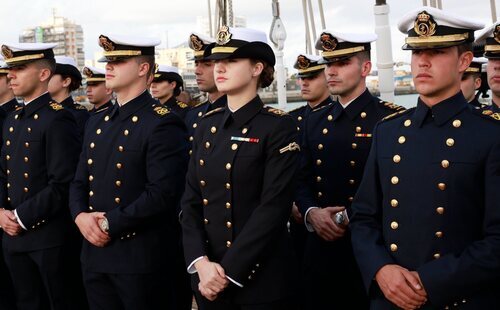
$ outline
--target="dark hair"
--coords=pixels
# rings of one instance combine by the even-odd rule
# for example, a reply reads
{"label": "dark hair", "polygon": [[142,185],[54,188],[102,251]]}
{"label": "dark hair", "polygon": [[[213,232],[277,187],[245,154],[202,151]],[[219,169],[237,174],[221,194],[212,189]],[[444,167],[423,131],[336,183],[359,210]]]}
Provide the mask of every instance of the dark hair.
{"label": "dark hair", "polygon": [[153,55],[143,55],[135,57],[134,58],[138,64],[145,63],[147,63],[149,66],[149,71],[147,75],[147,78],[154,74],[155,68],[155,59]]}
{"label": "dark hair", "polygon": [[360,63],[361,63],[365,61],[371,61],[371,56],[370,51],[361,51],[363,52],[359,52],[354,55],[356,58],[357,56],[360,61]]}
{"label": "dark hair", "polygon": [[78,89],[81,85],[81,79],[71,75],[61,75],[62,79],[64,80],[67,78],[69,78],[71,82],[70,83],[68,87],[70,93]]}
{"label": "dark hair", "polygon": [[39,68],[42,68],[49,69],[51,73],[50,77],[52,77],[54,75],[56,68],[56,63],[55,59],[39,59],[41,60],[36,60],[35,62]]}
{"label": "dark hair", "polygon": [[174,89],[174,96],[177,97],[181,92],[183,84],[176,80],[167,80],[169,79],[165,80],[168,81],[170,83],[175,82],[176,84],[175,88]]}
{"label": "dark hair", "polygon": [[459,56],[466,52],[472,52],[473,50],[473,44],[471,42],[467,42],[459,45],[457,45],[458,54]]}
{"label": "dark hair", "polygon": [[259,62],[263,64],[264,67],[259,77],[258,84],[257,86],[260,88],[265,88],[271,85],[274,79],[274,74],[275,70],[273,66],[271,66],[266,62],[261,60],[251,59],[250,60],[253,65],[254,65]]}

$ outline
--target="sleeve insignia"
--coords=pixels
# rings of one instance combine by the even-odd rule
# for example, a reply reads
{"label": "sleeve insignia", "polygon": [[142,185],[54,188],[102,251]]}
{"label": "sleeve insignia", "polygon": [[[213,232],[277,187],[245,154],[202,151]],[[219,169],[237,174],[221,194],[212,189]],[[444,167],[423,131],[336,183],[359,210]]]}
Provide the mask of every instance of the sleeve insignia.
{"label": "sleeve insignia", "polygon": [[163,116],[169,113],[170,112],[168,108],[163,107],[159,106],[158,106],[154,108],[154,110],[158,115]]}
{"label": "sleeve insignia", "polygon": [[399,105],[395,104],[391,102],[387,102],[382,100],[379,102],[384,105],[383,106],[389,109],[394,110],[398,110],[405,109],[405,108]]}
{"label": "sleeve insignia", "polygon": [[279,109],[273,108],[267,108],[268,112],[278,115],[285,115],[288,114],[284,111]]}

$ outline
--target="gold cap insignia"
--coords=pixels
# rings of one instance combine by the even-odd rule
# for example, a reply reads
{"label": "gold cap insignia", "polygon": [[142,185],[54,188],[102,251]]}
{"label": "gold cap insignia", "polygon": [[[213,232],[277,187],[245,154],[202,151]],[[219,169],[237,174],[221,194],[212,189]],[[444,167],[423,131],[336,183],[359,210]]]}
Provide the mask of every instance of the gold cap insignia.
{"label": "gold cap insignia", "polygon": [[158,106],[154,108],[154,110],[157,114],[162,116],[167,114],[169,113],[169,109],[164,107],[163,107]]}
{"label": "gold cap insignia", "polygon": [[321,36],[322,47],[324,51],[332,51],[336,48],[338,43],[337,39],[332,36],[331,34],[327,33],[322,33]]}
{"label": "gold cap insignia", "polygon": [[302,55],[301,55],[297,57],[298,68],[301,69],[305,69],[309,68],[310,64],[310,60],[306,57]]}
{"label": "gold cap insignia", "polygon": [[91,77],[93,76],[93,72],[87,67],[84,67],[83,72],[87,77]]}
{"label": "gold cap insignia", "polygon": [[103,35],[100,35],[99,38],[100,45],[102,46],[105,51],[110,52],[108,51],[113,51],[115,50],[115,46],[113,42],[107,37]]}
{"label": "gold cap insignia", "polygon": [[217,39],[216,41],[218,45],[223,45],[227,44],[230,40],[232,35],[229,31],[229,27],[225,26],[222,26],[218,32],[217,35]]}
{"label": "gold cap insignia", "polygon": [[191,34],[190,39],[192,46],[195,51],[199,51],[202,50],[203,46],[204,45],[202,40],[196,35],[195,34]]}
{"label": "gold cap insignia", "polygon": [[497,43],[500,43],[500,24],[498,24],[498,26],[497,24],[493,33],[493,37]]}
{"label": "gold cap insignia", "polygon": [[433,17],[425,11],[421,11],[423,12],[419,13],[415,21],[414,27],[414,31],[421,37],[428,37],[434,35],[436,31],[436,27],[437,25],[434,21]]}
{"label": "gold cap insignia", "polygon": [[4,45],[2,45],[1,51],[5,59],[9,59],[13,57],[13,52],[8,46]]}
{"label": "gold cap insignia", "polygon": [[155,67],[154,72],[155,74],[158,73],[159,67],[158,63],[155,63]]}

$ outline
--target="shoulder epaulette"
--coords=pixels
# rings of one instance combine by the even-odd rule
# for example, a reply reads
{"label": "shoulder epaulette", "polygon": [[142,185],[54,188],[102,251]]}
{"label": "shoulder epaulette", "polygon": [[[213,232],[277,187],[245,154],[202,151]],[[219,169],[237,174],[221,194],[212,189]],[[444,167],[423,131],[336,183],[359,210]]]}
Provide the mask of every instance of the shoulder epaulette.
{"label": "shoulder epaulette", "polygon": [[177,105],[181,108],[184,109],[188,107],[189,107],[186,103],[179,101],[177,101]]}
{"label": "shoulder epaulette", "polygon": [[206,113],[202,116],[204,118],[217,113],[224,111],[224,108],[220,107],[218,108],[217,108]]}
{"label": "shoulder epaulette", "polygon": [[163,117],[164,116],[171,112],[170,111],[169,109],[163,106],[159,105],[155,107],[154,106],[153,110],[157,116]]}
{"label": "shoulder epaulette", "polygon": [[500,121],[500,113],[491,111],[492,110],[483,110],[481,114],[482,115],[486,116],[495,120]]}
{"label": "shoulder epaulette", "polygon": [[207,103],[208,103],[208,101],[204,101],[204,102],[197,103],[197,104],[192,107],[192,108],[196,108],[201,106]]}
{"label": "shoulder epaulette", "polygon": [[100,113],[107,110],[108,108],[109,110],[109,106],[107,106],[96,110],[95,112],[94,110],[94,114]]}
{"label": "shoulder epaulette", "polygon": [[406,110],[401,110],[389,115],[388,115],[381,120],[381,122],[396,118],[404,114],[410,113],[409,112],[414,110],[414,108]]}
{"label": "shoulder epaulette", "polygon": [[265,110],[270,113],[276,115],[281,116],[286,115],[289,114],[284,111],[279,109],[274,108],[266,107]]}
{"label": "shoulder epaulette", "polygon": [[22,109],[24,107],[20,106],[16,106],[15,111],[18,111]]}
{"label": "shoulder epaulette", "polygon": [[311,112],[316,112],[328,107],[329,107],[334,103],[332,102],[328,103],[328,104],[313,108]]}
{"label": "shoulder epaulette", "polygon": [[60,104],[55,101],[51,101],[49,104],[49,107],[53,110],[58,111],[64,109],[64,107]]}
{"label": "shoulder epaulette", "polygon": [[84,106],[79,104],[75,104],[75,109],[80,110],[86,110],[88,109]]}
{"label": "shoulder epaulette", "polygon": [[388,109],[397,111],[406,110],[403,106],[398,105],[391,102],[387,102],[387,101],[380,100],[379,103],[380,104],[384,106],[384,107]]}

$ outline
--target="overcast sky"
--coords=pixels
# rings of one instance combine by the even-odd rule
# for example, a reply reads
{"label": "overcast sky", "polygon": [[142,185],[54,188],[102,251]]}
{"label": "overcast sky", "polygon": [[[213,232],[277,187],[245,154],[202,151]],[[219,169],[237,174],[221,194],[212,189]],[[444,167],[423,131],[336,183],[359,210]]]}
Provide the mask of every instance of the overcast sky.
{"label": "overcast sky", "polygon": [[[86,58],[91,60],[95,52],[99,50],[97,39],[101,33],[130,34],[136,35],[155,36],[162,39],[162,47],[166,47],[166,38],[168,32],[168,43],[170,47],[177,45],[186,40],[191,31],[196,31],[196,16],[207,16],[208,7],[207,0],[37,0],[2,0],[2,12],[0,22],[0,43],[9,42],[17,42],[22,29],[38,25],[52,17],[52,8],[57,8],[59,15],[69,18],[83,27]],[[374,32],[374,22],[373,7],[376,0],[322,0],[326,19],[326,29],[349,32]],[[281,15],[287,34],[284,53],[286,66],[291,67],[297,55],[305,51],[305,34],[301,0],[280,0]],[[233,14],[247,17],[247,27],[269,32],[272,20],[271,0],[233,0]],[[422,5],[422,0],[386,0],[391,7],[390,20],[392,32],[392,48],[395,61],[409,61],[409,52],[400,50],[405,38],[397,29],[396,25],[400,16]],[[484,22],[491,25],[490,0],[465,1],[461,0],[442,0],[443,9]],[[312,0],[316,13],[316,27],[318,36],[321,28],[316,0]],[[213,10],[215,1],[211,0]]]}

